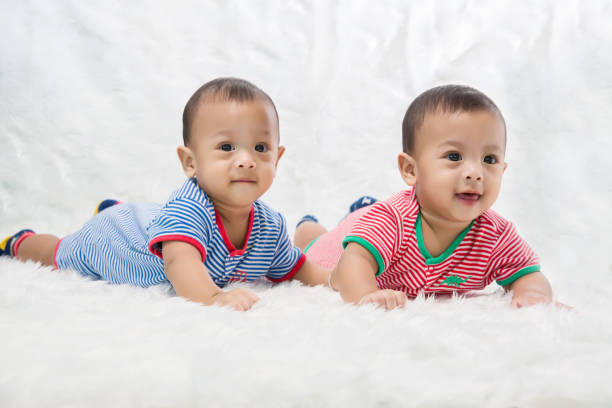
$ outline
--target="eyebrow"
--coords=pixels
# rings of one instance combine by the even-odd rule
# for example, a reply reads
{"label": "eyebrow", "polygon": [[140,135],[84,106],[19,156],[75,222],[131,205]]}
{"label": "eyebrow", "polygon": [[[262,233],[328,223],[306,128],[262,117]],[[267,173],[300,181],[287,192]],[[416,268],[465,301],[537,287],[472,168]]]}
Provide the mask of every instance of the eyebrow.
{"label": "eyebrow", "polygon": [[455,147],[460,148],[458,147],[463,147],[463,144],[461,143],[456,142],[452,141],[445,141],[438,146],[443,147],[448,146],[453,147]]}
{"label": "eyebrow", "polygon": [[[227,137],[231,136],[235,133],[233,130],[229,129],[223,129],[211,135],[214,137]],[[263,136],[261,135],[273,137],[272,136],[272,132],[265,130],[261,129],[263,130],[256,130],[256,135],[258,136]]]}
{"label": "eyebrow", "polygon": [[491,145],[487,145],[485,146],[485,150],[492,150],[502,152],[504,151],[504,148],[498,145],[494,145],[495,144]]}
{"label": "eyebrow", "polygon": [[[464,144],[458,142],[452,141],[448,140],[450,141],[446,141],[438,146],[442,148],[447,146],[456,148],[460,148],[464,147]],[[484,147],[485,150],[492,150],[502,152],[504,151],[504,148],[498,145],[494,144],[490,144],[485,146]]]}

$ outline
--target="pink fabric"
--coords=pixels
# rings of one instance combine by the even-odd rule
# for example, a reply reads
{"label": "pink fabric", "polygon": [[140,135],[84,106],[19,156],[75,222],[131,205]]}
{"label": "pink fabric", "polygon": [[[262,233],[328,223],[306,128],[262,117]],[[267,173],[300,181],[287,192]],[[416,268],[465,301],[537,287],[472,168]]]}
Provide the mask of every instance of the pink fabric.
{"label": "pink fabric", "polygon": [[343,239],[347,236],[356,222],[371,206],[367,206],[357,210],[349,214],[340,222],[338,226],[319,237],[306,251],[306,255],[309,261],[313,262],[325,268],[332,269],[338,262],[343,251],[342,244]]}

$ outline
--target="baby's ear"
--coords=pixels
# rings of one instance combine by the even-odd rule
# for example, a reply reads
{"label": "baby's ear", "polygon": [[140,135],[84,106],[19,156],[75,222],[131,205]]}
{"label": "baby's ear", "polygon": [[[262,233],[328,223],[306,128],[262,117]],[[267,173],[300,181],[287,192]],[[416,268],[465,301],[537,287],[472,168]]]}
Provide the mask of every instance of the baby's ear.
{"label": "baby's ear", "polygon": [[416,162],[413,157],[406,153],[403,152],[398,155],[398,168],[403,179],[408,185],[413,186],[416,184],[417,175],[416,172]]}
{"label": "baby's ear", "polygon": [[283,155],[285,151],[285,147],[281,145],[281,146],[278,147],[278,155],[276,160],[275,167],[277,166],[279,161]]}
{"label": "baby's ear", "polygon": [[196,167],[195,158],[192,150],[185,146],[179,146],[177,149],[177,153],[180,161],[183,168],[184,173],[189,179],[195,176]]}

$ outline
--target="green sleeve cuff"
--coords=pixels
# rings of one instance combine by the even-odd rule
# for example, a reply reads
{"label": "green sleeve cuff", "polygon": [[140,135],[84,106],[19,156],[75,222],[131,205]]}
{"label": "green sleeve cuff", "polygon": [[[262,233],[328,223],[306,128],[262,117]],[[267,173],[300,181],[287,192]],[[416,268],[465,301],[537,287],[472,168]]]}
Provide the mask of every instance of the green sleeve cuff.
{"label": "green sleeve cuff", "polygon": [[382,274],[385,269],[385,267],[383,259],[376,247],[362,237],[352,236],[346,236],[342,242],[343,249],[344,247],[345,249],[349,242],[354,242],[359,244],[363,247],[370,252],[376,261],[378,266],[378,271],[375,276]]}
{"label": "green sleeve cuff", "polygon": [[497,283],[502,286],[506,286],[512,283],[518,279],[526,275],[531,273],[540,271],[540,265],[538,264],[539,265],[534,265],[526,267],[518,271],[512,275],[508,278],[503,280],[498,280]]}

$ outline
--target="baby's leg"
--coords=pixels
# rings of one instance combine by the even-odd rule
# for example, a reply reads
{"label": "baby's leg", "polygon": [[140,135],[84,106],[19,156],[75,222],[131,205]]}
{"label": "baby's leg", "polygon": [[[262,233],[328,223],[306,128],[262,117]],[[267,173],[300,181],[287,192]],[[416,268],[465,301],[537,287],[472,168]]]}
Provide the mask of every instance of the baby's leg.
{"label": "baby's leg", "polygon": [[[0,242],[0,256],[13,256],[22,261],[32,260],[40,263],[46,266],[55,266],[55,258],[57,246],[60,240],[58,237],[50,234],[35,234],[31,229],[24,229]],[[113,199],[106,199],[99,203],[95,209],[94,214],[97,214],[106,209],[121,203]]]}
{"label": "baby's leg", "polygon": [[317,222],[316,218],[313,217],[300,221],[297,226],[294,237],[294,245],[301,249],[302,251],[313,241],[320,236],[327,232],[327,229]]}
{"label": "baby's leg", "polygon": [[29,260],[35,261],[47,266],[54,266],[55,250],[60,238],[50,234],[36,234],[28,237],[24,238],[17,249],[15,256],[20,260],[24,261]]}

